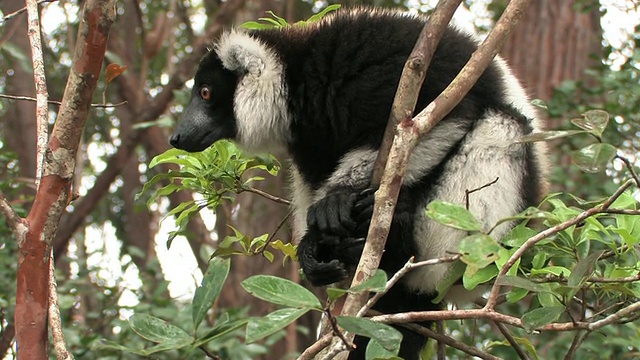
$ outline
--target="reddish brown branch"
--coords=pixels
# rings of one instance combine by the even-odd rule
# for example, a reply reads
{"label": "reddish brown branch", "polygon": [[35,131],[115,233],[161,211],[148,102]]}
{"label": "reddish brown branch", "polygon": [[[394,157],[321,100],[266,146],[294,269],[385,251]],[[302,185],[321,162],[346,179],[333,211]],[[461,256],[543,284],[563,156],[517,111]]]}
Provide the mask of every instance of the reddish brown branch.
{"label": "reddish brown branch", "polygon": [[[51,243],[61,216],[68,202],[70,187],[75,165],[75,156],[86,121],[91,98],[101,71],[101,65],[104,57],[109,29],[115,18],[115,0],[102,1],[88,0],[85,4],[71,69],[60,110],[47,145],[42,166],[42,179],[32,207],[27,218],[28,230],[24,236],[18,239],[19,246],[17,280],[15,320],[16,328],[16,340],[18,344],[18,356],[21,360],[44,359],[48,358],[48,333],[47,324],[49,277],[49,259]],[[41,92],[45,90],[40,86],[36,86],[38,104],[44,103],[46,109],[46,99]],[[30,8],[36,6],[34,1],[27,4]],[[40,33],[39,26],[35,30],[38,37]],[[34,72],[38,72],[39,66],[35,65]]]}

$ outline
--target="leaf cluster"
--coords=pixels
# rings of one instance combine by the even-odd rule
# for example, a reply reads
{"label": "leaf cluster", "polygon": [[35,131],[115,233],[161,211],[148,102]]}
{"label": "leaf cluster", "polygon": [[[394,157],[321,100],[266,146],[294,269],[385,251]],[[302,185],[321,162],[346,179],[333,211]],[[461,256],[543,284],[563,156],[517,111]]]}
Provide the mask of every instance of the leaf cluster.
{"label": "leaf cluster", "polygon": [[[213,209],[222,201],[234,201],[235,195],[251,189],[252,183],[265,179],[257,175],[244,176],[252,170],[260,170],[274,176],[278,173],[281,166],[277,159],[271,155],[249,157],[229,141],[222,140],[215,143],[207,149],[198,153],[190,153],[177,149],[171,149],[153,158],[149,164],[151,168],[161,165],[171,165],[168,172],[158,173],[144,185],[140,194],[153,191],[147,203],[151,205],[161,197],[166,196],[178,191],[188,191],[200,194],[202,198],[183,203],[169,211],[167,216],[175,216],[178,229],[169,233],[168,246],[176,236],[184,233],[189,219],[205,207]],[[156,185],[162,186],[155,190]]]}

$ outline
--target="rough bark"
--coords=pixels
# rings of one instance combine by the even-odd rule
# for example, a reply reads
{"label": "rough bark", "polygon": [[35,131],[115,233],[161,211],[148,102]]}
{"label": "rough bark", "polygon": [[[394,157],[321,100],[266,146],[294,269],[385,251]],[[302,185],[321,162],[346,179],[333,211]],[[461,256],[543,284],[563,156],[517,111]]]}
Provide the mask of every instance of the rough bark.
{"label": "rough bark", "polygon": [[539,0],[532,3],[522,21],[514,31],[501,52],[507,59],[520,79],[525,83],[534,97],[546,100],[550,99],[554,88],[566,80],[576,80],[583,79],[585,70],[599,63],[602,51],[601,41],[602,37],[602,30],[600,26],[600,15],[597,6],[587,12],[581,11],[577,0],[562,1],[552,0]]}
{"label": "rough bark", "polygon": [[75,163],[75,156],[87,118],[93,92],[100,74],[102,62],[106,48],[109,29],[115,18],[115,1],[97,1],[89,0],[85,4],[73,59],[73,64],[56,123],[53,129],[45,152],[41,182],[32,207],[26,219],[28,229],[24,236],[17,239],[19,247],[17,281],[15,321],[18,356],[21,360],[47,359],[48,350],[47,311],[48,307],[49,265],[50,247],[62,214],[68,202]]}

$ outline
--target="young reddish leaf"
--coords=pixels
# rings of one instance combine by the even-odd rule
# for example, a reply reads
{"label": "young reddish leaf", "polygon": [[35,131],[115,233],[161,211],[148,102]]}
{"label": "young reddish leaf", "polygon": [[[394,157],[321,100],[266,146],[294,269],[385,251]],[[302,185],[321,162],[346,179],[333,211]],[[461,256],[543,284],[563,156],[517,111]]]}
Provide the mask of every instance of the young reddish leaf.
{"label": "young reddish leaf", "polygon": [[120,75],[125,71],[127,70],[128,66],[124,65],[125,66],[121,66],[117,64],[112,63],[107,66],[105,71],[106,77],[106,82],[109,83],[115,78]]}

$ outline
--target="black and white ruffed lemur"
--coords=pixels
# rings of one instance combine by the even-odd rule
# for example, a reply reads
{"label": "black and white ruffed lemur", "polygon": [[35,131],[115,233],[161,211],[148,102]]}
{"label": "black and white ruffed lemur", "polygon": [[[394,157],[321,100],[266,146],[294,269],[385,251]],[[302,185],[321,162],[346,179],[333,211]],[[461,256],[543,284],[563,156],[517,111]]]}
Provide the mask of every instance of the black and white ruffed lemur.
{"label": "black and white ruffed lemur", "polygon": [[[201,151],[219,139],[231,139],[249,151],[262,152],[285,150],[291,158],[292,190],[295,237],[299,239],[298,255],[303,272],[313,285],[324,285],[343,280],[359,259],[372,212],[372,192],[368,190],[372,169],[388,118],[403,67],[427,18],[395,11],[361,8],[337,11],[314,24],[259,31],[230,31],[224,34],[200,63],[195,76],[191,100],[170,141],[174,147],[190,151]],[[457,244],[467,233],[437,224],[425,216],[424,210],[430,201],[437,199],[463,204],[466,190],[477,188],[498,178],[498,182],[470,196],[469,209],[489,228],[500,219],[516,214],[540,200],[545,169],[543,145],[519,142],[520,137],[540,129],[535,111],[521,85],[502,59],[496,58],[461,102],[415,147],[402,187],[380,267],[392,275],[413,255],[419,260],[445,257],[457,250]],[[419,95],[416,113],[425,107],[451,82],[479,44],[474,35],[450,26],[437,48]],[[450,263],[419,268],[408,274],[376,304],[375,309],[387,313],[440,309],[440,305],[432,303],[437,285],[451,269]],[[398,328],[403,334],[400,357],[417,360],[426,338],[403,328]],[[357,349],[350,354],[350,359],[363,359],[367,339],[356,338]],[[505,222],[491,233],[499,239],[513,226]],[[464,297],[464,292],[452,289],[449,294]]]}

